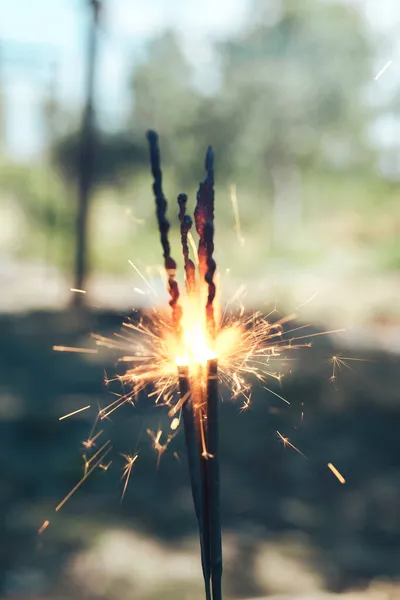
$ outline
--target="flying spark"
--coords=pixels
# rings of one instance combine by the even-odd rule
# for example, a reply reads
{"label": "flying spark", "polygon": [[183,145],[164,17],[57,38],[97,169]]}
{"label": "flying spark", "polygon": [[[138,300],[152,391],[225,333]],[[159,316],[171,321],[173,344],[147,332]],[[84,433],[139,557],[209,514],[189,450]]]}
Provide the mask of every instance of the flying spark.
{"label": "flying spark", "polygon": [[244,245],[245,241],[242,234],[241,227],[239,212],[237,197],[236,186],[235,184],[232,184],[230,188],[230,196],[234,215],[235,221],[235,228],[239,244],[242,246]]}
{"label": "flying spark", "polygon": [[55,511],[58,512],[64,505],[81,486],[86,480],[102,462],[112,449],[112,446],[108,446],[109,442],[105,443],[101,450],[105,449],[105,450],[97,462],[94,463],[90,468],[86,470],[86,468],[83,476],[78,482],[67,494],[60,503],[56,506]]}
{"label": "flying spark", "polygon": [[84,407],[83,407],[65,415],[59,418],[60,421],[68,418],[84,411],[90,408],[92,406],[88,405]]}
{"label": "flying spark", "polygon": [[342,368],[346,368],[350,370],[353,370],[347,362],[373,362],[372,360],[352,357],[344,356],[345,352],[344,350],[341,355],[337,354],[331,357],[330,361],[332,365],[332,372],[330,377],[330,381],[333,382],[336,380],[338,371],[342,370]]}
{"label": "flying spark", "polygon": [[305,458],[307,457],[295,446],[290,442],[289,438],[285,437],[278,431],[277,432],[278,436],[282,441],[285,447],[288,446],[295,450],[297,452]]}
{"label": "flying spark", "polygon": [[328,467],[337,478],[341,484],[345,484],[346,482],[345,478],[342,475],[336,468],[332,463],[328,463]]}
{"label": "flying spark", "polygon": [[137,454],[133,455],[123,454],[122,455],[126,462],[123,472],[122,478],[121,478],[124,482],[123,490],[120,502],[122,502],[125,496],[128,484],[130,479],[133,466],[139,455]]}
{"label": "flying spark", "polygon": [[374,78],[376,80],[378,80],[392,64],[393,60],[389,60],[381,69]]}
{"label": "flying spark", "polygon": [[63,346],[53,346],[53,351],[62,352],[79,353],[92,354],[96,354],[98,353],[98,349],[92,349],[82,348]]}
{"label": "flying spark", "polygon": [[49,526],[50,522],[49,520],[45,520],[41,526],[38,530],[38,532],[37,532],[39,535],[43,533],[46,529]]}

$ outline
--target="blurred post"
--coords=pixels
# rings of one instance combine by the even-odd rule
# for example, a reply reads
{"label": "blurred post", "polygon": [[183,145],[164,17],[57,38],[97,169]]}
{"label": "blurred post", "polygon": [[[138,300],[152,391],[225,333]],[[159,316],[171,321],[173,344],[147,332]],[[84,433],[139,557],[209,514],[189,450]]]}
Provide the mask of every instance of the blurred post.
{"label": "blurred post", "polygon": [[[46,158],[47,166],[50,167],[52,158],[52,152],[55,146],[57,134],[57,119],[59,116],[59,105],[57,96],[59,75],[59,59],[50,61],[49,68],[49,77],[43,103],[43,112],[46,140],[46,149],[47,147]],[[54,262],[56,255],[57,217],[59,213],[58,207],[58,203],[54,201],[54,198],[50,192],[47,199],[48,223],[48,229],[46,237],[45,250],[45,264],[50,266]]]}
{"label": "blurred post", "polygon": [[6,134],[5,119],[5,102],[4,83],[3,72],[4,58],[3,45],[0,41],[0,159],[2,159],[5,152],[5,138]]}
{"label": "blurred post", "polygon": [[[94,102],[94,94],[95,72],[97,60],[97,50],[98,28],[101,6],[101,0],[88,0],[92,12],[87,51],[87,82],[85,106],[83,114],[78,169],[79,174],[78,187],[78,211],[76,225],[76,233],[75,288],[84,290],[88,269],[87,245],[88,221],[88,210],[93,181],[95,135]],[[76,306],[82,305],[84,298],[84,294],[74,294],[72,303]]]}

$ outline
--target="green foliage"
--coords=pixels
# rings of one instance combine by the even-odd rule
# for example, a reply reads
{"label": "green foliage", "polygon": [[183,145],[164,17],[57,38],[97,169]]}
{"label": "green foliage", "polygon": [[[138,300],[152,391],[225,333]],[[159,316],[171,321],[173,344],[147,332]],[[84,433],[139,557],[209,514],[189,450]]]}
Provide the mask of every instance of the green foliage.
{"label": "green foliage", "polygon": [[44,164],[28,165],[7,162],[2,164],[0,171],[0,177],[2,184],[2,195],[10,200],[19,211],[20,218],[17,227],[16,235],[18,240],[17,251],[18,255],[32,259],[38,256],[43,256],[44,247],[52,248],[53,257],[48,257],[60,266],[71,268],[70,260],[71,250],[68,251],[68,246],[74,233],[75,209],[75,199],[54,171]]}
{"label": "green foliage", "polygon": [[264,3],[254,13],[247,29],[237,38],[221,44],[223,82],[220,93],[220,100],[241,124],[233,152],[232,171],[253,172],[254,176],[280,165],[295,163],[299,166],[308,166],[319,163],[347,168],[365,160],[366,150],[364,130],[366,125],[366,112],[363,104],[366,83],[371,74],[371,52],[360,16],[346,7],[334,4],[309,1],[301,3],[288,1],[284,2],[277,22],[269,23]]}
{"label": "green foliage", "polygon": [[[96,145],[94,159],[93,179],[96,187],[104,185],[111,186],[122,186],[139,168],[143,168],[147,163],[147,153],[142,141],[127,133],[106,134],[101,132],[96,132]],[[58,140],[53,150],[53,161],[66,181],[76,183],[78,179],[78,167],[80,147],[80,132],[73,132]]]}
{"label": "green foliage", "polygon": [[[145,255],[145,263],[159,264],[159,249],[154,232],[154,210],[145,131],[153,127],[159,132],[173,241],[177,237],[176,196],[181,190],[189,193],[189,204],[193,209],[198,183],[204,176],[203,161],[207,144],[213,144],[216,156],[217,191],[218,255],[219,265],[234,266],[250,277],[267,258],[290,261],[295,265],[316,264],[336,246],[363,253],[376,252],[376,257],[368,260],[388,269],[398,264],[392,235],[387,236],[385,250],[375,233],[385,213],[395,210],[397,190],[374,173],[375,155],[367,136],[371,113],[366,105],[366,91],[372,76],[373,41],[360,14],[344,3],[312,0],[253,1],[246,24],[240,32],[215,44],[215,58],[220,70],[220,84],[212,94],[204,94],[194,85],[194,73],[184,56],[178,34],[168,30],[150,41],[143,63],[135,67],[131,81],[132,100],[127,130],[108,133],[98,129],[94,173],[95,190],[90,221],[90,251],[97,269],[125,273],[127,259]],[[21,252],[41,255],[44,237],[54,236],[54,261],[68,268],[73,256],[79,135],[75,124],[71,132],[58,136],[52,150],[52,163],[61,177],[37,165],[26,166],[6,165],[1,173],[3,188],[24,210],[33,239],[21,245]],[[229,184],[236,183],[243,232],[247,239],[256,238],[258,247],[247,245],[255,256],[246,267],[242,250],[235,251],[234,219],[229,192]],[[287,185],[292,177],[296,184]]]}

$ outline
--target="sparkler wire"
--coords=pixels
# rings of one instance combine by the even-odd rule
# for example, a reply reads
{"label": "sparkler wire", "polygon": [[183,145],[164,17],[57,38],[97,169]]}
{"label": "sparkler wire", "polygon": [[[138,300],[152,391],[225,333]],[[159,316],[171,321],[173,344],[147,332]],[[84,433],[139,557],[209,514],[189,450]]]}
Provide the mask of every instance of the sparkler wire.
{"label": "sparkler wire", "polygon": [[219,399],[218,394],[218,386],[217,359],[208,360],[207,369],[207,449],[211,456],[206,462],[206,469],[208,502],[210,537],[210,554],[211,572],[212,592],[213,600],[221,600],[222,596],[221,586],[222,574],[222,544],[220,510],[220,499],[219,495],[220,481],[219,471],[218,406]]}
{"label": "sparkler wire", "polygon": [[153,131],[147,131],[147,137],[149,144],[151,166],[153,178],[153,190],[156,201],[156,210],[158,225],[163,252],[165,266],[168,276],[168,282],[170,297],[170,305],[172,309],[173,323],[178,333],[180,329],[181,309],[179,305],[179,289],[175,277],[177,265],[171,256],[168,235],[170,225],[166,216],[167,202],[162,189],[162,178],[161,161],[158,140],[158,134]]}
{"label": "sparkler wire", "polygon": [[182,249],[184,257],[184,264],[186,280],[186,285],[188,294],[192,293],[195,289],[195,267],[193,262],[189,257],[188,235],[192,226],[192,220],[190,216],[186,214],[187,194],[179,194],[177,199],[179,207],[179,217],[181,224],[181,237]]}
{"label": "sparkler wire", "polygon": [[[205,525],[203,521],[203,502],[202,479],[198,452],[196,424],[192,399],[190,396],[184,403],[182,407],[182,416],[184,425],[185,439],[187,451],[192,494],[199,530],[203,576],[205,584],[206,600],[211,600],[210,581],[210,568],[209,561],[206,550],[206,545],[204,537]],[[184,398],[190,391],[189,371],[187,367],[179,367],[178,371],[179,379],[179,387],[181,398]]]}
{"label": "sparkler wire", "polygon": [[[199,528],[202,567],[205,586],[206,600],[222,600],[221,584],[222,574],[222,542],[220,516],[219,480],[218,417],[218,386],[217,359],[211,359],[206,365],[196,364],[194,373],[190,372],[188,366],[178,367],[178,376],[193,501]],[[194,215],[196,229],[199,236],[198,254],[199,284],[198,293],[202,293],[204,281],[208,289],[204,308],[209,340],[213,346],[215,339],[215,321],[213,304],[216,291],[214,280],[216,265],[213,255],[214,247],[214,149],[209,145],[205,161],[206,177],[199,187]],[[168,279],[173,326],[178,342],[182,340],[182,308],[179,302],[179,289],[175,279],[177,263],[171,258],[168,236],[170,225],[166,216],[167,202],[162,190],[162,172],[157,132],[149,131],[147,135],[149,147],[158,225]],[[181,193],[178,198],[182,248],[184,260],[186,285],[188,297],[196,291],[195,267],[189,256],[188,237],[192,224],[192,219],[186,213],[187,196]]]}

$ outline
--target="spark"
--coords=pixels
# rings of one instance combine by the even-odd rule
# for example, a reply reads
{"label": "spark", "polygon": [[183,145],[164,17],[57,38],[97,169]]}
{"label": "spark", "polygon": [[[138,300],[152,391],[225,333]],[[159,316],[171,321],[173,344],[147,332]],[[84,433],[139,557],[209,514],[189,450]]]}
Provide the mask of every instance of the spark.
{"label": "spark", "polygon": [[240,409],[240,412],[244,412],[248,410],[249,409],[251,404],[251,400],[250,398],[246,398],[243,403]]}
{"label": "spark", "polygon": [[[173,322],[168,318],[163,310],[153,309],[142,316],[138,322],[125,321],[120,333],[111,338],[94,336],[96,343],[119,351],[121,355],[119,362],[127,364],[126,371],[113,379],[120,382],[125,390],[123,394],[117,394],[115,399],[98,412],[102,421],[123,405],[130,403],[134,405],[139,394],[150,384],[154,389],[147,395],[154,398],[155,403],[171,406],[169,416],[174,418],[190,395],[179,396],[176,370],[178,365],[187,365],[194,376],[198,364],[204,366],[211,357],[218,357],[220,379],[226,389],[230,389],[232,399],[243,397],[242,411],[248,408],[251,401],[252,379],[262,383],[265,388],[288,405],[288,400],[264,384],[270,377],[281,383],[284,374],[271,366],[277,360],[282,366],[287,363],[286,352],[310,346],[310,342],[305,338],[341,331],[335,330],[299,336],[298,332],[308,326],[285,328],[288,323],[296,318],[295,313],[270,322],[270,317],[275,311],[266,316],[257,311],[246,314],[239,301],[246,289],[241,285],[230,301],[231,305],[229,311],[225,307],[223,312],[217,309],[215,338],[211,348],[205,318],[201,317],[202,293],[180,295],[182,311],[181,324],[182,336],[177,340]],[[233,300],[240,305],[232,306]]]}
{"label": "spark", "polygon": [[342,329],[338,329],[320,332],[312,334],[309,334],[305,336],[299,337],[296,338],[296,340],[307,338],[308,339],[309,338],[316,337],[324,335],[331,335],[329,334],[344,332],[345,330],[345,328],[340,328]]}
{"label": "spark", "polygon": [[88,405],[84,407],[83,407],[65,415],[59,418],[60,421],[68,418],[86,410],[90,408],[92,406]]}
{"label": "spark", "polygon": [[183,396],[181,397],[180,398],[175,406],[169,411],[168,415],[169,417],[173,417],[182,407],[183,405],[188,399],[190,395],[190,391]]}
{"label": "spark", "polygon": [[194,259],[196,266],[197,268],[199,264],[198,260],[197,249],[195,241],[190,231],[188,234],[188,240],[191,246],[193,253]]}
{"label": "spark", "polygon": [[280,439],[282,440],[285,447],[288,446],[295,450],[297,452],[305,458],[307,457],[295,446],[290,442],[289,438],[285,437],[278,431],[277,432],[277,433]]}
{"label": "spark", "polygon": [[70,291],[74,293],[85,294],[87,293],[86,290],[79,289],[75,288],[70,288]]}
{"label": "spark", "polygon": [[376,80],[378,80],[384,73],[392,64],[393,60],[389,60],[381,69],[374,78]]}
{"label": "spark", "polygon": [[49,520],[45,520],[38,530],[38,532],[37,532],[39,535],[43,533],[48,526],[49,526],[50,522]]}
{"label": "spark", "polygon": [[92,354],[96,354],[98,353],[98,349],[79,348],[75,347],[61,346],[53,346],[53,351],[62,352],[81,353]]}
{"label": "spark", "polygon": [[170,425],[171,430],[175,431],[179,426],[180,422],[180,419],[176,417],[172,420],[172,421]]}
{"label": "spark", "polygon": [[151,438],[153,442],[153,447],[156,451],[158,455],[157,460],[157,468],[159,465],[161,457],[167,449],[169,445],[175,434],[170,434],[163,445],[160,441],[162,436],[162,430],[158,429],[157,433],[154,433],[151,429],[146,429],[147,433]]}
{"label": "spark", "polygon": [[135,287],[133,288],[135,292],[141,295],[145,295],[145,293],[142,289]]}
{"label": "spark", "polygon": [[341,484],[345,484],[346,482],[345,478],[342,475],[336,468],[332,463],[328,463],[328,467],[337,478]]}
{"label": "spark", "polygon": [[318,295],[318,291],[316,291],[305,301],[297,307],[297,311],[298,310],[306,305],[312,301]]}
{"label": "spark", "polygon": [[272,390],[271,389],[264,386],[264,389],[268,391],[270,393],[274,395],[285,402],[286,404],[290,405],[290,402],[282,396]]}
{"label": "spark", "polygon": [[241,228],[239,212],[237,197],[236,189],[236,185],[232,184],[230,187],[230,197],[232,204],[233,211],[235,220],[235,230],[237,234],[238,241],[241,246],[243,246],[245,241],[242,235]]}
{"label": "spark", "polygon": [[146,285],[152,293],[156,296],[158,295],[147,279],[143,274],[131,260],[128,260],[129,263],[134,269]]}
{"label": "spark", "polygon": [[122,454],[122,455],[126,462],[121,479],[124,483],[123,491],[121,497],[120,504],[122,502],[126,493],[127,487],[130,479],[133,466],[139,455],[138,453],[134,455]]}
{"label": "spark", "polygon": [[88,460],[85,454],[81,457],[84,459],[84,474],[88,471],[91,464],[104,450],[108,445],[110,442],[110,440],[107,440],[95,453],[92,457]]}
{"label": "spark", "polygon": [[72,496],[81,486],[85,481],[102,462],[112,449],[112,446],[108,446],[103,454],[98,461],[93,464],[90,469],[86,470],[82,478],[78,482],[55,508],[55,511],[58,512]]}
{"label": "spark", "polygon": [[101,464],[99,464],[99,468],[106,472],[110,467],[112,463],[112,460],[110,461],[105,465]]}
{"label": "spark", "polygon": [[[127,402],[134,404],[139,393],[149,385],[153,386],[153,391],[148,393],[148,397],[154,397],[156,402],[171,405],[169,416],[173,419],[189,396],[179,396],[176,373],[177,365],[188,365],[189,369],[195,369],[197,365],[205,365],[210,358],[218,356],[220,378],[225,387],[231,390],[231,398],[244,398],[244,410],[249,407],[252,387],[251,378],[262,383],[271,378],[282,382],[283,373],[272,368],[273,361],[287,362],[286,352],[311,345],[306,338],[324,334],[324,332],[298,336],[299,331],[307,326],[284,329],[285,325],[296,318],[296,314],[289,315],[272,322],[260,312],[245,313],[241,306],[223,312],[219,311],[214,343],[210,346],[205,319],[199,318],[201,314],[202,295],[181,295],[182,317],[182,337],[177,340],[173,324],[161,310],[154,309],[145,314],[138,322],[124,321],[120,334],[110,338],[94,336],[97,344],[118,350],[121,355],[120,362],[128,364],[124,374],[114,377],[127,389],[99,412],[99,418],[104,419]],[[239,302],[244,290],[242,285],[231,300]],[[284,402],[290,404],[284,397],[264,386]],[[333,333],[341,330],[333,330],[325,333]],[[178,394],[177,402],[172,399]]]}
{"label": "spark", "polygon": [[88,439],[83,441],[82,444],[87,450],[91,449],[95,444],[95,441],[102,435],[104,431],[103,430],[99,430],[97,434],[93,436],[93,429],[91,433],[88,438]]}
{"label": "spark", "polygon": [[345,351],[343,351],[341,355],[337,354],[331,357],[330,361],[332,365],[332,373],[329,379],[332,383],[335,381],[337,376],[337,372],[343,368],[346,368],[353,371],[353,369],[347,364],[349,361],[360,362],[373,362],[372,360],[366,359],[351,357],[344,356]]}

